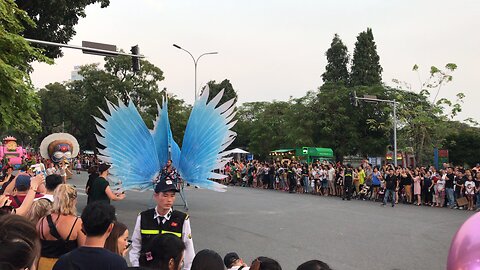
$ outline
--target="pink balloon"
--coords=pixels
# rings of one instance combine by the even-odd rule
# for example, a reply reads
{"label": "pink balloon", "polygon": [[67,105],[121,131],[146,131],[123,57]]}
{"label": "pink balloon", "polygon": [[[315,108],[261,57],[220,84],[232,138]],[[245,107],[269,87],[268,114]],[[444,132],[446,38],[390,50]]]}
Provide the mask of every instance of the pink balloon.
{"label": "pink balloon", "polygon": [[449,252],[447,264],[447,270],[480,270],[480,213],[477,213],[464,222],[453,238]]}

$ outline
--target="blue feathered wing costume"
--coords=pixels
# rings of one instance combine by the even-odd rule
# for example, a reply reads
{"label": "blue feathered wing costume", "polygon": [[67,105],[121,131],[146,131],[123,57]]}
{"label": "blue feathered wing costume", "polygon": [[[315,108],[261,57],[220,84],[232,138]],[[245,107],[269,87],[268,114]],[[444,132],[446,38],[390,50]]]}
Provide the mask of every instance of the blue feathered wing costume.
{"label": "blue feathered wing costume", "polygon": [[119,99],[118,106],[107,100],[109,113],[100,110],[106,120],[94,117],[97,122],[97,129],[100,135],[96,135],[98,142],[103,145],[105,149],[99,149],[101,160],[112,164],[110,171],[113,181],[122,185],[125,190],[143,190],[152,188],[166,162],[170,158],[177,169],[182,179],[193,185],[217,191],[225,191],[226,187],[211,180],[224,178],[226,176],[212,172],[218,169],[222,169],[228,160],[222,153],[233,141],[237,135],[231,129],[237,121],[231,121],[236,113],[233,99],[218,105],[223,95],[223,89],[208,103],[209,91],[207,86],[202,94],[196,100],[189,118],[185,132],[181,149],[173,139],[168,116],[168,101],[164,99],[161,107],[157,102],[158,114],[153,130],[148,129],[132,101],[126,105]]}

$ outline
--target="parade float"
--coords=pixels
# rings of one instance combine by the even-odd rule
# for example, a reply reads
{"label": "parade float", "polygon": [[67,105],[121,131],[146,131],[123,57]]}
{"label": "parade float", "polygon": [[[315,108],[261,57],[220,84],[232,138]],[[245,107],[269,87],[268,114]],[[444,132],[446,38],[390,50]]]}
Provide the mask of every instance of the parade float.
{"label": "parade float", "polygon": [[27,154],[26,149],[21,146],[18,146],[16,137],[9,136],[5,138],[4,138],[2,144],[0,148],[0,158],[4,164],[4,165],[8,164],[12,166],[16,169],[18,169],[21,165],[23,163],[23,159],[25,158]]}

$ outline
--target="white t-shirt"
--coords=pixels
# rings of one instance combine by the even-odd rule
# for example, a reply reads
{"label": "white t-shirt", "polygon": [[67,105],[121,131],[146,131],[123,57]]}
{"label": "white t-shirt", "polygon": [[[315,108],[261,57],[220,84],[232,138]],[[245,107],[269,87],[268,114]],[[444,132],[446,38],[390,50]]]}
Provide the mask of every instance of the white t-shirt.
{"label": "white t-shirt", "polygon": [[46,171],[47,176],[54,174],[55,174],[56,170],[55,167],[49,167]]}
{"label": "white t-shirt", "polygon": [[465,194],[469,195],[473,195],[475,192],[475,183],[472,181],[467,180],[464,185],[466,187],[465,192]]}
{"label": "white t-shirt", "polygon": [[320,177],[322,180],[327,178],[327,171],[323,169],[321,169],[320,172]]}
{"label": "white t-shirt", "polygon": [[333,181],[334,180],[334,176],[335,170],[333,167],[329,169],[328,172],[328,179],[329,181]]}
{"label": "white t-shirt", "polygon": [[443,178],[437,181],[437,190],[440,191],[444,190],[445,188],[445,181]]}

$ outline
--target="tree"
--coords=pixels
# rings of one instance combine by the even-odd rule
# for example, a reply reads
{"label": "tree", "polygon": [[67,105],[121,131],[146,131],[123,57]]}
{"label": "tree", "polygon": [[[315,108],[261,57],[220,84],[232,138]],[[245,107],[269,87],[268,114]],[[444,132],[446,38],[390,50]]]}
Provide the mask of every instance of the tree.
{"label": "tree", "polygon": [[50,62],[49,60],[41,54],[40,50],[31,47],[20,35],[24,29],[23,24],[33,28],[35,24],[24,11],[20,10],[12,0],[0,0],[0,47],[1,48],[0,61],[0,132],[12,132],[16,131],[25,134],[30,134],[40,130],[40,119],[37,112],[39,105],[39,100],[34,91],[29,74],[31,70],[30,61]]}
{"label": "tree", "polygon": [[452,163],[460,165],[468,165],[471,167],[475,166],[476,164],[480,162],[480,154],[478,150],[480,147],[480,132],[478,128],[466,127],[464,124],[464,128],[460,128],[454,133],[446,137],[445,148],[449,149],[449,159]]}
{"label": "tree", "polygon": [[267,158],[270,151],[280,148],[289,148],[314,145],[312,137],[314,131],[313,127],[315,120],[312,116],[311,108],[312,102],[315,98],[315,93],[309,92],[304,97],[292,99],[285,101],[261,102],[253,102],[245,103],[238,107],[237,114],[237,123],[233,129],[237,134],[237,138],[231,147],[239,147],[248,148],[248,150],[260,158]]}
{"label": "tree", "polygon": [[[75,117],[79,116],[76,109],[79,105],[79,96],[68,90],[66,86],[63,84],[57,82],[55,83],[49,84],[37,92],[41,102],[39,113],[42,120],[42,131],[39,136],[39,139],[42,139],[52,133],[67,131],[78,134],[79,127],[75,126]],[[36,142],[40,144],[40,140]]]}
{"label": "tree", "polygon": [[108,112],[105,99],[115,103],[119,101],[126,103],[130,100],[135,104],[147,126],[153,129],[153,122],[157,116],[157,100],[160,104],[163,97],[168,96],[169,116],[174,139],[181,145],[186,124],[191,108],[182,100],[169,93],[164,89],[160,91],[157,83],[163,79],[163,72],[157,67],[147,61],[142,60],[142,70],[138,73],[132,73],[131,68],[131,59],[127,57],[107,57],[103,70],[96,64],[85,65],[80,68],[80,73],[84,79],[63,84],[57,83],[48,85],[38,93],[42,101],[41,115],[44,126],[44,133],[38,138],[39,142],[46,135],[63,130],[75,136],[82,148],[95,149],[97,145],[95,136],[96,130],[96,123],[92,116],[103,118],[98,108]]}
{"label": "tree", "polygon": [[[221,100],[220,100],[219,104],[222,104],[227,101],[233,98],[235,99],[235,103],[238,99],[237,93],[234,89],[232,85],[228,79],[224,79],[221,83],[217,84],[215,80],[210,80],[207,84],[209,87],[209,96],[208,101],[209,101],[215,97],[221,90],[224,90],[224,93]],[[206,87],[202,87],[202,93],[205,88]]]}
{"label": "tree", "polygon": [[357,36],[357,40],[355,46],[350,76],[350,84],[353,86],[370,86],[374,85],[381,84],[382,79],[381,74],[383,70],[379,62],[380,58],[376,50],[376,45],[374,40],[373,33],[371,28],[367,28],[367,31],[362,32]]}
{"label": "tree", "polygon": [[338,34],[335,34],[330,47],[325,54],[327,58],[327,64],[325,68],[327,70],[322,74],[322,78],[325,83],[342,83],[347,84],[349,77],[347,66],[349,62],[349,57],[347,48],[343,43]]}
{"label": "tree", "polygon": [[285,139],[290,130],[288,128],[287,117],[291,111],[289,103],[284,101],[275,101],[271,102],[260,102],[255,104],[255,105],[259,111],[253,119],[251,128],[249,150],[251,152],[263,159],[267,158],[269,152],[277,148],[293,147],[289,142]]}
{"label": "tree", "polygon": [[237,136],[229,148],[236,148],[238,147],[247,149],[247,148],[251,151],[250,147],[251,143],[255,138],[252,134],[252,129],[256,124],[258,120],[259,115],[265,110],[265,106],[269,103],[267,102],[246,102],[237,107],[237,112],[236,117],[237,123],[232,129],[232,131],[236,132]]}
{"label": "tree", "polygon": [[385,104],[376,104],[360,102],[358,107],[352,106],[349,99],[349,95],[352,91],[356,91],[359,96],[365,94],[376,95],[381,98],[386,96],[384,88],[380,86],[370,87],[360,87],[350,88],[341,84],[325,83],[318,91],[316,100],[312,106],[312,112],[310,116],[316,121],[313,128],[314,132],[313,138],[315,145],[323,147],[328,147],[333,149],[336,156],[337,160],[342,160],[344,155],[352,155],[356,154],[369,155],[381,155],[385,154],[385,148],[388,143],[388,134],[391,129],[389,109]]}
{"label": "tree", "polygon": [[131,68],[131,57],[127,56],[118,56],[114,57],[105,57],[105,72],[111,75],[112,81],[114,88],[115,95],[119,96],[124,103],[131,99],[136,104],[139,109],[140,113],[147,124],[148,128],[153,128],[153,122],[156,118],[157,109],[156,102],[160,102],[161,98],[163,97],[158,86],[158,82],[164,80],[163,71],[159,68],[145,60],[141,60],[142,69],[138,72],[134,73]]}
{"label": "tree", "polygon": [[[19,8],[26,11],[35,24],[28,23],[24,23],[25,31],[24,36],[28,38],[36,39],[66,44],[76,33],[73,27],[77,24],[80,17],[86,17],[85,6],[99,2],[103,9],[109,5],[110,0],[67,0],[43,1],[15,0]],[[39,45],[34,45],[45,50],[45,55],[52,58],[60,57],[63,55],[59,47]]]}
{"label": "tree", "polygon": [[[450,63],[445,66],[447,71],[431,66],[427,81],[421,82],[421,89],[413,92],[410,84],[394,79],[397,89],[390,89],[391,94],[390,96],[398,101],[397,114],[399,121],[399,141],[403,147],[412,147],[415,153],[416,159],[419,164],[423,164],[430,163],[433,158],[433,148],[442,148],[447,138],[452,132],[449,121],[461,111],[461,104],[465,95],[462,93],[457,93],[457,100],[452,102],[452,100],[442,98],[432,103],[431,92],[436,92],[435,100],[442,86],[449,82],[451,82],[453,78],[451,74],[456,68],[455,64]],[[412,71],[419,72],[419,67],[415,64]]]}

